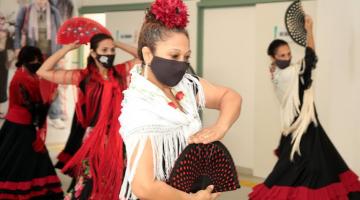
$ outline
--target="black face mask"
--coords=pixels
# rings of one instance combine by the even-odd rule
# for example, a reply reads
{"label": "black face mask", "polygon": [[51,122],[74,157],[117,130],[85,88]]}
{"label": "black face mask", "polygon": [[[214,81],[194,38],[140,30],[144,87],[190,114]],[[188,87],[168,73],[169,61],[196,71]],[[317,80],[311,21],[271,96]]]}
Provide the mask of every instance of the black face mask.
{"label": "black face mask", "polygon": [[23,65],[25,65],[25,66],[28,70],[30,72],[34,74],[35,74],[37,70],[41,67],[42,64],[40,63],[27,63]]}
{"label": "black face mask", "polygon": [[99,55],[99,53],[96,57],[96,58],[104,67],[108,69],[112,67],[113,67],[114,59],[115,59],[115,55]]}
{"label": "black face mask", "polygon": [[291,59],[289,60],[276,60],[275,63],[280,69],[284,69],[288,67],[290,65],[291,61]]}
{"label": "black face mask", "polygon": [[173,60],[166,59],[154,56],[150,66],[156,78],[162,83],[168,86],[173,87],[177,85],[182,79],[185,74],[186,70],[190,67],[188,62],[184,62]]}

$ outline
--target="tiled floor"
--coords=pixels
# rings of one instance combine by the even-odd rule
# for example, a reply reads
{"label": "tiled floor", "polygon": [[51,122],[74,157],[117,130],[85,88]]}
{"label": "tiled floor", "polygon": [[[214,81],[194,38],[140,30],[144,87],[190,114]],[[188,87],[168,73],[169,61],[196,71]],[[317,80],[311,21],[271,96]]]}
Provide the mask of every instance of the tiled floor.
{"label": "tiled floor", "polygon": [[[251,191],[251,186],[262,181],[261,179],[253,177],[245,176],[240,174],[241,189],[231,192],[222,193],[219,199],[220,200],[246,200],[248,199],[248,195]],[[49,133],[49,139],[57,137],[61,137],[61,141],[62,140],[66,141],[69,130],[69,129],[58,130],[50,128]],[[64,144],[60,144],[58,145],[48,145],[49,151],[50,151],[50,155],[54,163],[56,162],[56,157],[58,153],[62,148]],[[57,171],[60,178],[62,182],[64,191],[67,189],[71,181],[71,179],[67,176],[63,175],[61,172]],[[2,125],[3,121],[4,120],[0,120],[0,126]]]}
{"label": "tiled floor", "polygon": [[[262,181],[263,180],[255,177],[251,177],[243,175],[240,174],[241,189],[232,192],[228,192],[221,194],[219,200],[246,200],[248,199],[248,195],[251,191],[251,186]],[[66,140],[68,133],[69,129],[67,129],[59,130],[50,128],[49,131],[49,136],[52,137],[60,137],[65,140]],[[56,157],[58,153],[62,148],[64,144],[61,144],[57,145],[48,145],[49,151],[50,151],[50,155],[54,163],[56,161]],[[57,171],[60,178],[63,184],[63,188],[65,191],[68,187],[70,183],[70,178],[62,174],[60,173],[62,172]],[[1,127],[2,120],[0,120],[0,125]]]}
{"label": "tiled floor", "polygon": [[[242,186],[242,188],[238,190],[231,192],[222,193],[219,199],[220,200],[246,200],[248,199],[248,195],[251,191],[251,189],[250,187]],[[69,178],[70,177],[65,176],[58,172],[60,178],[63,184],[63,187],[64,191],[68,188],[68,184],[69,185],[71,181]]]}
{"label": "tiled floor", "polygon": [[[247,200],[248,198],[248,192],[249,194],[251,192],[251,188],[247,187],[242,187],[242,188],[236,191],[230,192],[222,193],[219,199],[220,200]],[[68,184],[69,186],[71,180],[67,177],[65,176],[60,173],[58,173],[63,184],[63,188],[65,191],[68,187]]]}
{"label": "tiled floor", "polygon": [[[220,200],[246,200],[248,199],[248,195],[251,191],[251,187],[257,183],[264,181],[260,178],[258,178],[239,174],[240,177],[241,189],[231,192],[222,193],[219,199]],[[60,130],[49,127],[49,135],[47,141],[51,141],[52,140],[56,137],[61,137],[61,141],[62,140],[66,141],[68,135],[69,129]],[[48,145],[49,147],[50,155],[52,159],[54,163],[58,152],[62,149],[63,145],[64,144],[61,144],[57,145]],[[67,189],[71,181],[68,177],[63,175],[58,171],[58,173],[62,181],[64,191]],[[67,125],[70,126],[70,124]]]}
{"label": "tiled floor", "polygon": [[[248,199],[248,195],[251,191],[251,186],[262,181],[262,179],[254,177],[239,174],[240,177],[241,189],[231,192],[222,193],[219,199],[220,200],[246,200]],[[60,151],[62,146],[60,145],[50,145],[49,147],[50,155],[52,158],[53,162],[55,162],[55,159],[58,151],[59,152]],[[71,180],[69,177],[65,176],[58,171],[57,171],[60,178],[63,184],[63,189],[66,190],[70,184]]]}
{"label": "tiled floor", "polygon": [[[232,192],[228,192],[221,194],[219,200],[246,200],[248,199],[248,195],[251,191],[251,186],[262,181],[263,180],[255,177],[251,177],[243,175],[240,174],[241,189]],[[50,155],[54,163],[56,161],[56,157],[59,151],[62,149],[63,145],[50,145],[48,146],[50,153]],[[70,183],[70,178],[62,174],[61,172],[57,171],[63,185],[63,189],[66,190],[68,187]],[[54,137],[59,134],[63,137],[64,132],[68,131],[69,130],[52,130],[50,134]],[[0,126],[2,122],[2,120],[1,119],[0,122]],[[66,132],[65,135],[67,135]]]}

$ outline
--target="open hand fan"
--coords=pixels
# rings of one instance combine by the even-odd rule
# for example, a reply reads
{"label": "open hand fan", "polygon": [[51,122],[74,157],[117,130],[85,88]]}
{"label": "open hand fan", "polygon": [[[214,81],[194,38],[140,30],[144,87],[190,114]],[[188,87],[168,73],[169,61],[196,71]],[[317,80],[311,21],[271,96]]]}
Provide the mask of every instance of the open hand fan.
{"label": "open hand fan", "polygon": [[219,141],[208,144],[191,144],[186,147],[177,160],[172,170],[167,183],[173,187],[188,193],[194,193],[200,190],[206,189],[207,186],[214,185],[214,189],[213,192],[222,192],[235,190],[241,187],[240,186],[237,174],[233,160],[229,152],[223,144]]}
{"label": "open hand fan", "polygon": [[87,18],[81,17],[76,17],[65,21],[61,26],[57,34],[57,42],[60,44],[67,44],[72,43],[79,39],[79,44],[85,44],[89,42],[92,36],[93,36],[100,33],[104,33],[110,35],[110,32],[103,26],[97,22],[93,20]]}
{"label": "open hand fan", "polygon": [[295,0],[288,8],[285,14],[285,24],[288,32],[291,38],[298,44],[302,46],[306,46],[306,31],[304,26],[305,24],[305,15],[300,0]]}

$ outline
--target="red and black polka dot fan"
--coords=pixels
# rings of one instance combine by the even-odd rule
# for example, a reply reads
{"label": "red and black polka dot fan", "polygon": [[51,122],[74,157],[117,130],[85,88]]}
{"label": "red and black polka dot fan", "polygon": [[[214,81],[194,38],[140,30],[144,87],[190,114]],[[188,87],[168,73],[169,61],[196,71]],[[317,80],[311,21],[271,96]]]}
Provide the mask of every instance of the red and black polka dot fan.
{"label": "red and black polka dot fan", "polygon": [[219,141],[208,144],[191,144],[186,147],[177,160],[172,170],[167,183],[173,187],[188,193],[194,193],[200,190],[206,189],[207,186],[214,185],[214,188],[213,192],[224,192],[238,189],[240,186],[238,177],[233,160],[229,152],[223,144]]}
{"label": "red and black polka dot fan", "polygon": [[89,42],[92,36],[93,36],[100,33],[104,33],[110,35],[112,34],[103,26],[99,23],[91,19],[86,18],[82,17],[76,17],[71,19],[67,20],[62,24],[57,33],[57,40],[58,44],[67,44],[72,43],[79,39],[79,44],[85,44]]}

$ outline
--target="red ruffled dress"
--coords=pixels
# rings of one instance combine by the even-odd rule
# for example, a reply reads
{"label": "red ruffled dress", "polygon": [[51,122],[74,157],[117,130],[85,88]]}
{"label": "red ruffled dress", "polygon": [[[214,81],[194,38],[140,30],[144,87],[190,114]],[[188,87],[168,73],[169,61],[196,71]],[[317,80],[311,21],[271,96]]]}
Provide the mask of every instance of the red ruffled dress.
{"label": "red ruffled dress", "polygon": [[[6,120],[0,131],[0,199],[39,199],[54,200],[63,198],[63,192],[61,188],[61,184],[50,159],[49,154],[44,144],[44,135],[46,132],[45,125],[46,117],[49,104],[44,102],[43,98],[46,92],[41,92],[41,86],[45,81],[39,80],[37,76],[28,72],[25,68],[21,67],[15,73],[10,85],[10,89],[9,110],[6,116]],[[47,84],[44,88],[50,89]],[[49,96],[48,100],[52,99]]]}

